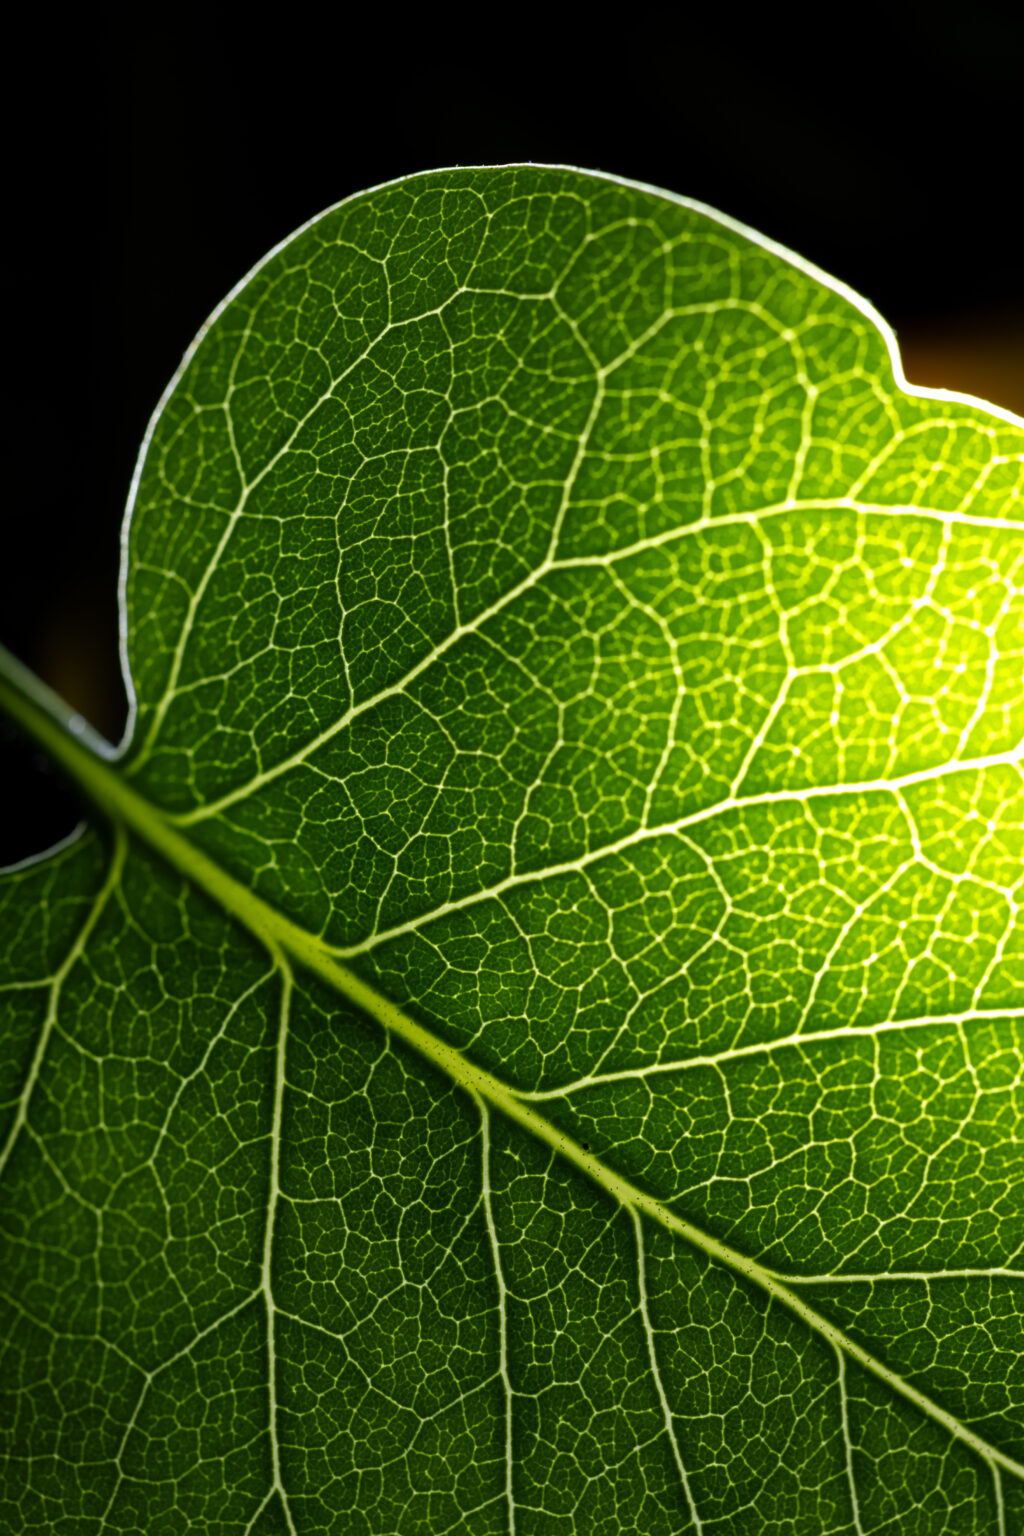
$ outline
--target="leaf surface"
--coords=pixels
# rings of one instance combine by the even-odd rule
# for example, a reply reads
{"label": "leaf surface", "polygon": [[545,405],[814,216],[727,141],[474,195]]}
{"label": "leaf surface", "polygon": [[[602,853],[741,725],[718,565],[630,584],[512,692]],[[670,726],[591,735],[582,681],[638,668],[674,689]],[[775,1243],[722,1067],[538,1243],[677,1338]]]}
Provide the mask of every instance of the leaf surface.
{"label": "leaf surface", "polygon": [[102,812],[93,830],[0,879],[5,1022],[1,1141],[6,1469],[0,1511],[11,1529],[68,1533],[563,1533],[1004,1536],[1024,1525],[1024,1204],[1022,1200],[1024,424],[972,401],[907,391],[884,323],[842,286],[716,213],[661,193],[574,171],[515,167],[431,173],[364,194],[319,217],[261,263],[207,324],[153,420],[124,533],[123,630],[133,721],[115,755],[6,659],[0,701],[68,770]]}

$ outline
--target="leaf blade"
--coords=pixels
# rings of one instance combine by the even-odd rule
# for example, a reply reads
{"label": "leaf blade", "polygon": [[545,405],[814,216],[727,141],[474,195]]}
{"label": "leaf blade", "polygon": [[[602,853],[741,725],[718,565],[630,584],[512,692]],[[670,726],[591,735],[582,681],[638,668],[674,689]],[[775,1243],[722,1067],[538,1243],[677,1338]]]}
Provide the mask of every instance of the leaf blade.
{"label": "leaf blade", "polygon": [[[103,803],[276,955],[286,953],[501,1114],[524,1170],[469,1219],[493,1261],[486,1313],[488,1408],[468,1431],[455,1392],[424,1461],[421,1428],[403,1462],[420,1468],[395,1504],[384,1489],[360,1509],[369,1531],[472,1518],[483,1529],[616,1529],[723,1529],[744,1513],[767,1532],[792,1516],[835,1531],[940,1508],[952,1531],[1001,1520],[999,1468],[1018,1476],[1019,1405],[1010,1379],[952,1387],[940,1354],[926,1364],[888,1335],[817,1283],[822,1311],[763,1260],[778,1253],[814,1272],[813,1226],[853,1263],[858,1186],[893,1252],[970,1270],[968,1249],[987,1244],[1013,1288],[1012,1025],[1020,990],[1012,898],[1018,871],[1020,425],[967,404],[901,394],[887,336],[843,289],[708,211],[574,173],[514,168],[423,177],[334,211],[265,262],[202,338],[148,439],[128,539],[128,635],[138,682],[138,732],[117,770],[41,728]],[[717,1366],[664,1381],[657,1354],[680,1343],[641,1267],[667,1231],[760,1287],[760,1316],[803,1394],[797,1439],[766,1409],[746,1418]],[[250,1520],[330,1529],[332,1464],[350,1488],[358,1466],[318,1441],[319,1492],[304,1477],[298,1424],[317,1420],[298,1383],[323,1369],[297,1341],[273,1385],[274,1293],[319,1264],[309,1232],[277,1241],[265,1219],[258,1289],[232,1292],[227,1324],[260,1295],[266,1315],[263,1450],[242,1479]],[[570,1324],[561,1386],[539,1389],[529,1353],[531,1262]],[[299,1213],[289,1136],[281,1029],[269,1130],[256,1137],[270,1206]],[[888,1461],[884,1509],[863,1471],[910,1403],[961,1448]],[[568,1279],[550,1224],[581,1254],[602,1252],[612,1306],[603,1344],[594,1336],[595,1279]],[[442,1517],[439,1467],[475,1434],[491,1489],[462,1478]],[[1003,1204],[959,1224],[941,1213],[962,1170]],[[742,1425],[751,1463],[716,1472],[715,1415]],[[867,1043],[897,1063],[862,1114],[857,1050]],[[196,1524],[214,1519],[195,1463],[177,1478]],[[357,1365],[333,1351],[335,1413],[344,1421]],[[108,1518],[127,1530],[143,1485],[121,1479]],[[354,1333],[367,1360],[385,1347],[370,1302]],[[941,1406],[979,1404],[991,1441]],[[884,1407],[858,1367],[896,1391],[905,1408]],[[830,1447],[811,1493],[815,1422]],[[741,1279],[735,1336],[753,1338]],[[329,1135],[316,1157],[326,1179],[339,1153]],[[389,311],[371,332],[388,263]],[[573,1453],[590,1480],[573,1505]],[[602,1217],[578,1176],[613,1202]],[[309,1326],[281,1308],[281,1333]],[[817,1357],[793,1314],[828,1348]],[[694,1392],[720,1407],[693,1417]],[[984,1328],[1007,1328],[1001,1300]]]}

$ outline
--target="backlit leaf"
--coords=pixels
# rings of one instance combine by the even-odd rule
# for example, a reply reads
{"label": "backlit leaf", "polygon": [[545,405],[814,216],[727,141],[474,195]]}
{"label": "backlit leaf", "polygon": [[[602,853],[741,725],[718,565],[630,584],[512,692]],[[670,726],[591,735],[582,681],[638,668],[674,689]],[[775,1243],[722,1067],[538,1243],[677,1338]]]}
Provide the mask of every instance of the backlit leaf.
{"label": "backlit leaf", "polygon": [[203,331],[153,420],[126,525],[122,623],[133,716],[124,750],[112,755],[8,657],[0,699],[97,806],[96,827],[0,879],[4,1017],[0,1297],[4,1311],[2,1524],[26,1533],[393,1533],[1005,1536],[1024,1528],[1024,1069],[1024,689],[1024,423],[973,401],[907,392],[889,332],[864,302],[802,262],[709,210],[645,189],[572,171],[518,167],[430,173],[350,199],[261,262]]}

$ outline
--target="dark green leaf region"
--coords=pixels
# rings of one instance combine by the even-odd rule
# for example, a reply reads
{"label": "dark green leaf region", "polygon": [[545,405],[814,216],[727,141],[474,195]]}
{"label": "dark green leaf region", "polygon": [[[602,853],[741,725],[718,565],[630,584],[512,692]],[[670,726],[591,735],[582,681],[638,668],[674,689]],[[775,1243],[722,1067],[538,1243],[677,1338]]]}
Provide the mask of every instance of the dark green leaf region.
{"label": "dark green leaf region", "polygon": [[576,171],[525,166],[431,172],[355,197],[316,219],[265,259],[210,319],[165,396],[145,442],[124,535],[122,626],[131,728],[115,752],[6,656],[0,702],[76,782],[95,816],[72,840],[0,878],[2,1451],[0,1528],[45,1536],[1008,1536],[1024,1531],[1024,422],[969,399],[908,389],[886,324],[845,287],[712,210],[652,190]]}

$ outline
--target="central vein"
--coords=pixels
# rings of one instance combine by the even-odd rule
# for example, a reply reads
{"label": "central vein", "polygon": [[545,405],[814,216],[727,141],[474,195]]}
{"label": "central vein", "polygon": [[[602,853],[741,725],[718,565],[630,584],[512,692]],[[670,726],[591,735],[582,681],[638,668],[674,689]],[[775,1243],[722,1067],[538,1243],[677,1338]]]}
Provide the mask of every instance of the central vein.
{"label": "central vein", "polygon": [[325,981],[346,1000],[443,1071],[456,1084],[493,1107],[563,1157],[630,1212],[652,1220],[755,1285],[793,1313],[844,1355],[857,1362],[979,1454],[993,1469],[999,1466],[1024,1479],[1024,1465],[992,1446],[837,1328],[773,1272],[682,1218],[661,1201],[638,1188],[556,1126],[508,1086],[430,1031],[332,954],[319,939],[265,903],[184,836],[116,771],[105,744],[30,672],[0,646],[0,705],[57,761],[114,824],[128,828],[222,906],[274,954],[284,952]]}

